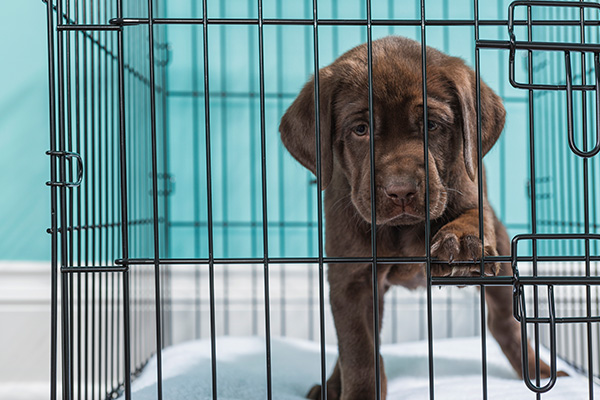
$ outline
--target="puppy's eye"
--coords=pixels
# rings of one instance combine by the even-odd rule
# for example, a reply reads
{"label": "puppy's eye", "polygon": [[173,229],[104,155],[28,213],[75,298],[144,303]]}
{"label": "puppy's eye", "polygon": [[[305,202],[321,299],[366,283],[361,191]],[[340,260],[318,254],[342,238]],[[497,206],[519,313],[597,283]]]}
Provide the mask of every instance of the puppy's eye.
{"label": "puppy's eye", "polygon": [[428,130],[430,131],[434,131],[438,128],[438,124],[435,122],[431,120],[428,120]]}
{"label": "puppy's eye", "polygon": [[354,127],[353,131],[356,135],[361,136],[363,136],[368,133],[368,125],[364,124],[361,124]]}

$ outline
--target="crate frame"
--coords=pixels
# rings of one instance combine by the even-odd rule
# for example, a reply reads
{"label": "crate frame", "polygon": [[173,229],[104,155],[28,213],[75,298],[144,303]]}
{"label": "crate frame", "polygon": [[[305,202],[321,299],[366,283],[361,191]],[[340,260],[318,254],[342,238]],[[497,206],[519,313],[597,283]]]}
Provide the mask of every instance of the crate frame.
{"label": "crate frame", "polygon": [[[326,386],[324,317],[324,269],[326,263],[371,263],[373,273],[373,283],[377,281],[377,263],[399,264],[421,262],[427,265],[427,337],[429,345],[430,398],[434,398],[432,305],[432,286],[464,285],[480,287],[482,351],[484,399],[487,395],[486,377],[485,287],[491,285],[505,285],[515,287],[514,316],[522,322],[523,336],[527,336],[527,324],[534,324],[536,351],[539,352],[539,324],[549,324],[553,333],[557,319],[538,317],[538,287],[546,286],[551,294],[553,285],[569,284],[583,286],[586,291],[586,317],[562,321],[586,324],[588,344],[592,341],[592,325],[600,318],[591,314],[591,287],[600,284],[600,277],[592,274],[591,263],[600,261],[600,257],[591,255],[590,241],[600,239],[599,235],[590,232],[589,179],[588,160],[600,153],[600,129],[596,128],[596,143],[590,151],[585,132],[582,151],[574,142],[573,91],[596,92],[597,118],[600,122],[599,45],[585,43],[583,32],[581,43],[540,43],[532,41],[531,32],[533,25],[577,25],[584,32],[585,27],[600,25],[599,21],[584,20],[584,8],[600,9],[597,3],[561,1],[515,1],[510,6],[508,20],[479,20],[479,0],[473,1],[475,15],[472,20],[426,20],[426,0],[420,0],[421,19],[417,20],[374,19],[371,15],[371,0],[365,0],[366,19],[319,19],[317,0],[313,0],[312,19],[263,19],[263,1],[257,0],[258,18],[154,18],[152,0],[147,3],[148,18],[132,18],[124,16],[122,0],[115,2],[116,17],[104,24],[73,21],[69,17],[69,2],[47,2],[50,103],[50,168],[51,220],[52,273],[51,338],[51,398],[56,399],[58,391],[59,320],[62,334],[62,388],[74,388],[72,355],[73,281],[85,277],[99,275],[99,288],[106,290],[105,308],[109,308],[109,273],[113,290],[122,296],[122,316],[112,297],[113,329],[123,331],[123,358],[105,362],[105,383],[98,382],[98,398],[110,397],[122,392],[131,399],[131,379],[141,370],[151,351],[139,360],[133,354],[130,314],[131,267],[153,267],[154,289],[155,352],[160,366],[168,319],[168,291],[169,273],[165,265],[208,265],[210,281],[210,312],[213,398],[217,398],[214,266],[229,264],[252,264],[264,266],[264,280],[267,382],[267,397],[271,399],[269,268],[271,264],[308,263],[318,264],[322,386]],[[322,198],[316,198],[317,209],[318,257],[269,257],[265,151],[265,86],[263,29],[265,25],[305,25],[313,28],[314,70],[319,68],[319,26],[366,26],[367,32],[369,79],[369,107],[373,107],[371,43],[373,26],[421,26],[421,44],[426,45],[426,27],[431,26],[473,26],[475,30],[475,68],[478,87],[480,79],[480,49],[501,49],[510,51],[510,82],[515,87],[529,91],[529,109],[532,116],[534,90],[564,90],[567,96],[568,138],[571,151],[583,159],[584,215],[584,232],[578,234],[556,235],[538,233],[536,222],[536,181],[531,184],[532,233],[514,237],[512,256],[483,257],[477,262],[482,268],[485,262],[510,262],[513,268],[513,277],[431,278],[430,265],[443,262],[432,258],[428,249],[426,257],[397,259],[378,257],[376,230],[371,231],[372,256],[363,258],[335,258],[324,255]],[[167,201],[158,199],[168,194],[172,180],[168,172],[160,172],[159,142],[157,104],[167,92],[161,89],[160,66],[156,50],[168,50],[168,46],[155,37],[156,25],[187,24],[203,28],[203,44],[206,149],[211,149],[208,52],[208,26],[213,25],[254,25],[258,27],[261,158],[263,257],[230,258],[213,256],[212,178],[210,150],[206,153],[209,257],[177,259],[159,256],[165,252],[161,236],[161,209],[168,213]],[[86,35],[93,41],[91,32],[116,35],[116,54],[108,52],[117,65],[117,126],[112,127],[119,136],[111,145],[119,154],[110,160],[120,173],[111,177],[119,182],[119,204],[112,205],[113,221],[99,227],[93,222],[78,226],[73,223],[73,211],[74,191],[87,176],[82,155],[73,151],[70,97],[70,67],[63,57],[70,47],[69,34]],[[129,188],[127,120],[126,72],[145,82],[149,90],[152,204],[150,218],[138,221],[128,216]],[[566,85],[541,85],[532,82],[533,68],[532,56],[535,51],[564,51],[567,71]],[[124,63],[124,31],[131,26],[148,26],[148,77]],[[97,227],[113,229],[111,238],[113,249],[108,251],[109,236],[106,232],[106,265],[95,265],[94,249],[97,238],[91,237],[92,263],[74,259],[73,235],[94,231]],[[581,84],[572,84],[570,51],[595,54],[596,84]],[[568,255],[537,256],[536,243],[545,239],[562,240],[584,240],[586,249],[584,257]],[[153,258],[131,257],[130,228],[140,224],[150,225],[153,233]],[[537,275],[537,262],[552,262],[585,262],[585,276],[550,277]],[[571,7],[581,10],[580,21],[537,21],[532,18],[532,7]],[[507,26],[510,39],[506,41],[479,40],[479,26]],[[518,49],[528,53],[529,82],[523,84],[515,79],[515,54]],[[535,318],[525,316],[524,285],[533,286]],[[316,191],[321,194],[320,137],[319,117],[314,138],[317,151]],[[478,180],[482,181],[480,93],[477,89],[478,131]],[[556,380],[556,368],[548,385],[541,387],[538,374],[534,382],[526,373],[525,382],[534,391],[541,393],[550,389]],[[532,240],[533,256],[519,256],[517,246],[519,240]],[[532,262],[534,275],[526,278],[519,273],[518,262]],[[514,25],[527,26],[529,35],[526,41],[516,41]],[[595,375],[593,357],[589,356],[587,368],[591,398]],[[483,190],[479,186],[480,237],[483,237]],[[515,20],[514,7],[527,7],[527,20]],[[315,113],[319,113],[319,78],[315,74]],[[371,182],[374,182],[374,145],[370,139]],[[430,219],[427,211],[425,248],[429,249]],[[423,66],[423,103],[427,103],[426,70]],[[530,149],[535,148],[533,117],[530,121]],[[536,176],[534,154],[530,151],[530,176]],[[378,302],[374,301],[374,328],[378,332]],[[551,365],[555,365],[556,341],[551,339]],[[158,367],[158,399],[162,396],[161,371]],[[375,354],[379,354],[379,334],[374,339]],[[202,15],[207,16],[207,0],[202,0]],[[71,390],[64,390],[63,399],[75,397]],[[380,380],[379,362],[375,362],[376,379]],[[373,285],[373,298],[377,300],[377,285]],[[428,180],[428,160],[425,156],[426,175]],[[426,66],[426,53],[422,51],[422,61]],[[424,124],[427,127],[427,113],[423,112]],[[109,364],[117,369],[108,373]],[[92,280],[92,299],[96,284]],[[428,142],[428,135],[425,131],[425,148]],[[103,351],[108,355],[108,341]],[[104,287],[101,273],[106,274]],[[89,390],[95,395],[94,383]],[[376,398],[381,398],[379,385]],[[375,206],[371,218],[375,222]],[[120,351],[118,338],[115,348]],[[63,313],[59,316],[59,303]]]}

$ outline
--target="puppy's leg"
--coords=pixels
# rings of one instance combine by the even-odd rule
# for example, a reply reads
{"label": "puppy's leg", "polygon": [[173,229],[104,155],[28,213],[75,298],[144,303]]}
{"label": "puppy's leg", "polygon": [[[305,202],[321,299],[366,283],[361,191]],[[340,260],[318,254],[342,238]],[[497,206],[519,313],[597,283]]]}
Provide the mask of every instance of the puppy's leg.
{"label": "puppy's leg", "polygon": [[[521,349],[521,329],[519,323],[515,319],[512,311],[512,287],[504,286],[492,286],[486,288],[486,300],[488,307],[488,326],[492,334],[500,345],[504,353],[513,367],[520,376],[522,376]],[[497,220],[495,221],[498,253],[502,255],[510,255],[509,239],[506,231],[503,225]],[[535,377],[536,363],[536,359],[535,354],[530,343],[528,343],[528,367],[530,377]],[[540,378],[544,379],[550,377],[550,367],[540,359],[539,361]],[[503,276],[508,276],[512,275],[512,270],[509,264],[503,263],[501,267],[498,275]],[[559,371],[557,376],[566,376],[566,373]]]}
{"label": "puppy's leg", "polygon": [[[371,265],[353,265],[335,264],[329,266],[328,275],[330,286],[330,299],[338,340],[339,356],[336,368],[328,381],[328,399],[335,400],[365,400],[374,399],[376,386],[375,377],[374,352],[373,301]],[[379,355],[381,378],[381,400],[386,398],[386,381],[382,358]],[[381,283],[379,283],[379,324],[380,328],[383,312],[383,297],[387,288]],[[313,387],[309,393],[309,399],[320,399],[321,387]],[[380,281],[384,282],[385,267],[380,269]]]}
{"label": "puppy's leg", "polygon": [[[455,275],[472,275],[477,276],[481,273],[479,265],[460,267],[460,260],[473,260],[481,258],[481,242],[479,238],[479,225],[478,210],[468,210],[457,218],[441,228],[432,239],[432,255],[441,259],[457,261],[458,266],[439,264],[432,267],[432,274],[440,276]],[[519,323],[514,319],[512,311],[512,288],[507,286],[493,287],[486,287],[486,300],[488,307],[488,326],[493,336],[498,342],[509,361],[518,374],[522,376],[521,361],[521,333]],[[487,203],[484,207],[484,222],[485,256],[498,255],[510,255],[510,244],[506,230],[496,217],[491,207]],[[495,275],[508,276],[512,275],[511,267],[507,264],[485,263],[485,275]],[[531,378],[535,376],[536,356],[531,346],[528,342],[528,366]],[[546,378],[550,376],[550,367],[540,359],[539,366],[541,378]],[[558,376],[567,375],[563,372],[558,372]]]}
{"label": "puppy's leg", "polygon": [[[459,261],[474,261],[482,258],[482,244],[479,231],[479,209],[470,209],[440,228],[431,241],[431,256],[444,260],[448,260],[451,264],[432,264],[432,276],[480,276],[480,264],[470,264],[461,265]],[[484,245],[483,254],[488,257],[497,255],[493,212],[488,205],[483,211],[484,227]],[[485,263],[485,275],[496,275],[498,271],[498,263]]]}

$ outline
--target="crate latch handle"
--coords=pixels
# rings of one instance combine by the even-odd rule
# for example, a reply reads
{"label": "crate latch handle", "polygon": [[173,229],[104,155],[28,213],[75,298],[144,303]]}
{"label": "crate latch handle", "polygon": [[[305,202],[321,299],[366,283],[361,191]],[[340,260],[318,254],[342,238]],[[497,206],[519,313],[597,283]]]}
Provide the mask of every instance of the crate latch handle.
{"label": "crate latch handle", "polygon": [[518,320],[520,321],[521,329],[521,341],[522,369],[523,379],[527,387],[532,391],[536,393],[543,393],[548,391],[555,385],[557,377],[556,358],[556,330],[554,292],[553,285],[548,285],[548,301],[549,319],[536,319],[536,322],[548,322],[550,333],[550,377],[548,382],[543,386],[538,386],[532,382],[529,372],[528,352],[529,352],[527,336],[527,321],[525,293],[522,286],[517,280],[515,283],[515,301],[519,316]]}
{"label": "crate latch handle", "polygon": [[[593,149],[586,151],[580,150],[575,143],[574,134],[573,107],[573,90],[571,66],[570,52],[565,50],[566,91],[568,135],[569,145],[572,152],[578,156],[584,158],[589,158],[597,155],[600,151],[600,125],[596,126],[596,132],[595,137],[596,143]],[[594,52],[595,80],[596,104],[596,120],[597,124],[600,122],[600,69],[599,54]]]}
{"label": "crate latch handle", "polygon": [[83,176],[83,162],[81,157],[78,153],[65,151],[47,151],[46,154],[50,156],[59,157],[63,157],[66,159],[75,159],[77,163],[77,181],[73,182],[48,181],[45,185],[52,186],[67,187],[71,188],[80,186]]}

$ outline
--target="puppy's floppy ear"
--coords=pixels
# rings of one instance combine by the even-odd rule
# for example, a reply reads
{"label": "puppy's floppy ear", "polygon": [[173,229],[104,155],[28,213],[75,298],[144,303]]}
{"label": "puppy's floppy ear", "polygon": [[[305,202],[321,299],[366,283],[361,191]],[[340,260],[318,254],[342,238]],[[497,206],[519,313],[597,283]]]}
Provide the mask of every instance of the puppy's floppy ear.
{"label": "puppy's floppy ear", "polygon": [[[311,78],[305,85],[299,95],[290,106],[282,118],[279,129],[283,143],[293,157],[316,176],[317,172],[316,168],[315,103],[315,89],[314,78]],[[319,117],[321,161],[321,177],[322,189],[326,188],[331,181],[333,166],[332,141],[333,129],[332,115],[334,84],[334,77],[330,66],[319,70]]]}
{"label": "puppy's floppy ear", "polygon": [[[466,170],[471,180],[475,181],[478,164],[477,155],[477,120],[476,87],[476,76],[474,71],[466,66],[461,60],[456,59],[455,67],[451,69],[451,79],[455,82],[461,116],[463,135],[463,154]],[[480,81],[481,129],[482,158],[491,149],[501,134],[505,120],[505,111],[501,98],[492,91],[484,82]]]}

